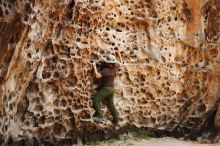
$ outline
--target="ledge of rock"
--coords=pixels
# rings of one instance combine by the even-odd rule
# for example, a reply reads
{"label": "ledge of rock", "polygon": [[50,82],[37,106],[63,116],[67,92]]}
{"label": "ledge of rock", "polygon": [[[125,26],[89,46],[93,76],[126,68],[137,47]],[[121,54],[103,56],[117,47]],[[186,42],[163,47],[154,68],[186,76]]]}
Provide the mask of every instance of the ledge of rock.
{"label": "ledge of rock", "polygon": [[[173,136],[180,135],[186,137],[199,135],[200,139],[209,137],[211,133],[216,133],[216,129],[220,127],[220,109],[216,112],[220,95],[220,10],[220,0],[168,0],[164,1],[158,0],[23,0],[0,0],[0,108],[0,142],[4,143],[31,138],[39,142],[48,142],[56,145],[66,140],[72,143],[83,142],[111,137],[135,128],[145,128],[151,131],[169,133]],[[122,54],[123,62],[116,78],[114,101],[119,112],[121,120],[118,127],[114,127],[111,123],[111,116],[105,104],[101,105],[107,119],[103,124],[93,123],[92,116],[94,112],[91,100],[97,92],[98,82],[94,77],[92,67],[93,62],[100,63],[105,56],[112,53],[118,58],[118,52]],[[218,142],[220,138],[215,136],[212,142]],[[205,128],[214,124],[216,128]]]}

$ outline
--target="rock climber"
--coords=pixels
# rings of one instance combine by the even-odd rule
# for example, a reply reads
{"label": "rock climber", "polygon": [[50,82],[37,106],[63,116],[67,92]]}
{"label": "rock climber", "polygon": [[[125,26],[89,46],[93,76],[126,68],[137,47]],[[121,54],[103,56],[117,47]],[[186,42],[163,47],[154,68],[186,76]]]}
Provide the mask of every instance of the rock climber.
{"label": "rock climber", "polygon": [[[107,100],[107,106],[111,113],[113,118],[112,123],[117,125],[119,121],[119,117],[113,101],[114,91],[114,79],[118,70],[120,66],[119,62],[117,62],[116,57],[113,55],[108,55],[104,61],[106,64],[106,65],[99,73],[97,70],[96,65],[97,64],[93,63],[93,66],[96,78],[101,78],[102,86],[100,90],[99,90],[97,94],[93,99],[93,106],[95,110],[95,115],[94,113],[93,120],[96,122],[101,123],[104,121],[103,116],[101,111],[100,102],[104,100]],[[120,52],[119,55],[120,61],[122,64],[122,60]]]}

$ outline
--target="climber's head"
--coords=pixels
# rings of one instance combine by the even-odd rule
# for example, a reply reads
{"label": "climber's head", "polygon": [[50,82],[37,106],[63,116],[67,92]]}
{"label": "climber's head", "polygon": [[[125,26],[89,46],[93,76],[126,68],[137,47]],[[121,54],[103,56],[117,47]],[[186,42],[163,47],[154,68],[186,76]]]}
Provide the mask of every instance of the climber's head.
{"label": "climber's head", "polygon": [[109,55],[105,58],[104,62],[105,61],[106,64],[107,62],[107,66],[112,67],[116,64],[114,63],[117,63],[116,57],[113,55]]}
{"label": "climber's head", "polygon": [[105,62],[109,64],[115,64],[116,62],[116,57],[113,55],[109,55],[105,58]]}

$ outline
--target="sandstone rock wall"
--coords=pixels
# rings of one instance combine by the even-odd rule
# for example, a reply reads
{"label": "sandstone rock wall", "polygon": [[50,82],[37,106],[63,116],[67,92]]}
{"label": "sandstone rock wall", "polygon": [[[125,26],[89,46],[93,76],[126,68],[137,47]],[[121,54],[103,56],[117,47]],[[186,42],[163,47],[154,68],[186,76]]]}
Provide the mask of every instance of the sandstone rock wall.
{"label": "sandstone rock wall", "polygon": [[[70,137],[75,144],[78,139],[95,139],[94,135],[101,133],[103,137],[109,134],[120,132],[130,126],[150,128],[163,131],[174,131],[187,135],[201,130],[206,123],[209,116],[216,108],[219,95],[219,85],[220,75],[219,71],[220,29],[220,2],[216,0],[97,0],[22,0],[12,1],[0,0],[0,28],[1,32],[0,43],[1,62],[0,75],[0,96],[1,104],[0,133],[5,141],[11,137],[16,140],[27,137],[34,137],[38,140],[48,140],[54,143]],[[93,77],[92,62],[100,63],[106,55],[111,54],[118,56],[119,51],[122,55],[123,62],[116,78],[115,87],[115,103],[121,117],[120,126],[115,128],[110,122],[111,116],[104,104],[102,109],[108,121],[103,124],[93,123],[92,116],[94,112],[91,99],[97,91],[98,81]]]}

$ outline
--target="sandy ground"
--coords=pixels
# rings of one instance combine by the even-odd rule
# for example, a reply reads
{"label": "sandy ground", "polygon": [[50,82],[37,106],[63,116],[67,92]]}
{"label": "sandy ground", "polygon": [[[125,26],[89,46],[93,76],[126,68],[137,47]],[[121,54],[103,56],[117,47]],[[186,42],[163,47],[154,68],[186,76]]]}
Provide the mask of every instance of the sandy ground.
{"label": "sandy ground", "polygon": [[220,142],[219,144],[201,144],[196,142],[188,141],[184,141],[173,138],[167,137],[163,138],[153,138],[149,140],[142,140],[138,142],[135,141],[133,144],[136,146],[147,146],[145,145],[154,146],[220,146]]}
{"label": "sandy ground", "polygon": [[190,141],[184,141],[169,137],[166,137],[162,138],[151,138],[148,140],[133,140],[119,141],[109,142],[101,144],[99,144],[97,145],[104,146],[220,146],[220,143],[216,144],[201,144],[196,142]]}

